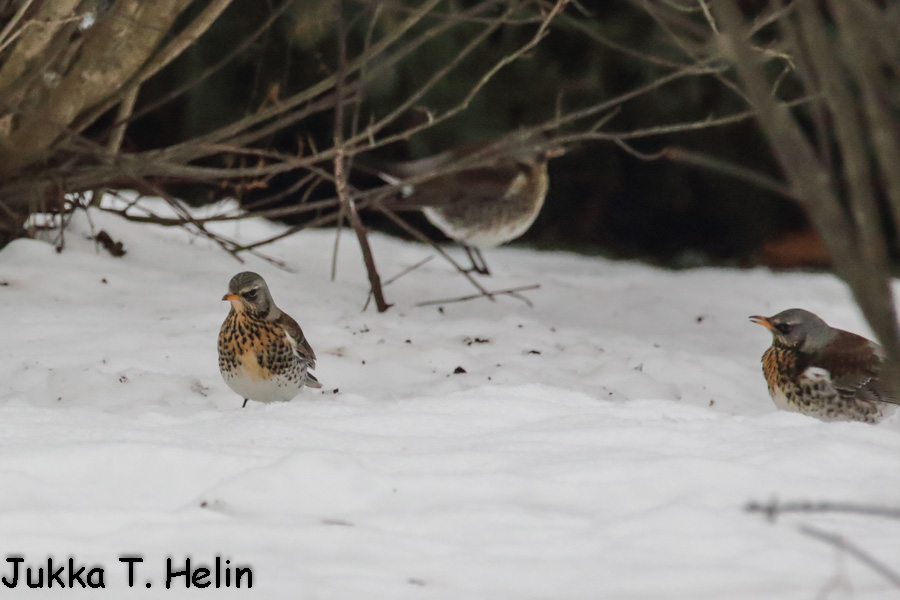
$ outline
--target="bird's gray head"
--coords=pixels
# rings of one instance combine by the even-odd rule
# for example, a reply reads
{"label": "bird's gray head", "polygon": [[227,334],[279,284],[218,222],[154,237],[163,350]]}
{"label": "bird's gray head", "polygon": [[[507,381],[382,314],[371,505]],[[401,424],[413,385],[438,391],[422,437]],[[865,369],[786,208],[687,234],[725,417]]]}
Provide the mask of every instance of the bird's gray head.
{"label": "bird's gray head", "polygon": [[806,353],[812,353],[821,349],[831,342],[837,332],[815,314],[799,308],[791,308],[770,317],[751,316],[750,320],[765,327],[771,331],[775,343],[779,343],[790,348],[794,348]]}
{"label": "bird's gray head", "polygon": [[273,301],[265,280],[255,272],[240,272],[229,281],[228,292],[222,299],[231,302],[232,308],[238,312],[246,311],[252,314],[263,318],[270,317],[270,313],[278,310]]}

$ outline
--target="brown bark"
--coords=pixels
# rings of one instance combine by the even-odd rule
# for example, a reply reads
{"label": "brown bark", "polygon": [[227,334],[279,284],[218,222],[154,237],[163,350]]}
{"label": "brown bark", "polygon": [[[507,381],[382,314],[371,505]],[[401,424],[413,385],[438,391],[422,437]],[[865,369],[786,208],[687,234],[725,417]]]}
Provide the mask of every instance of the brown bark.
{"label": "brown bark", "polygon": [[[39,2],[35,15],[20,24],[20,34],[12,46],[9,56],[0,68],[0,90],[7,90],[26,70],[32,61],[37,60],[49,45],[59,30],[72,19],[80,0],[56,0],[52,2]],[[15,34],[11,31],[10,36]]]}
{"label": "brown bark", "polygon": [[119,0],[88,30],[79,56],[46,98],[24,115],[21,122],[14,127],[0,150],[0,175],[8,176],[19,172],[45,155],[55,142],[61,138],[80,113],[96,105],[114,93],[141,68],[166,34],[179,14],[189,5],[191,0],[156,0],[150,3],[138,0]]}

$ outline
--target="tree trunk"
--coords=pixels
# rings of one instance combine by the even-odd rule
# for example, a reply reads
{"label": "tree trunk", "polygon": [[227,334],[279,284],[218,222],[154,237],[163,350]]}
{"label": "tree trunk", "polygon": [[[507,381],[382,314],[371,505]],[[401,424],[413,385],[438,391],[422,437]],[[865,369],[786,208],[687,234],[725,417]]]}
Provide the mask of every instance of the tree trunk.
{"label": "tree trunk", "polygon": [[43,79],[45,96],[34,106],[13,122],[11,129],[0,144],[0,176],[7,177],[18,174],[30,165],[43,159],[57,141],[65,137],[69,128],[78,115],[96,105],[115,92],[141,68],[169,31],[178,15],[190,4],[191,0],[155,0],[151,2],[136,0],[117,0],[107,13],[85,32],[85,38],[78,55],[65,74],[56,74],[59,78],[58,83],[48,84],[54,74],[48,72]]}

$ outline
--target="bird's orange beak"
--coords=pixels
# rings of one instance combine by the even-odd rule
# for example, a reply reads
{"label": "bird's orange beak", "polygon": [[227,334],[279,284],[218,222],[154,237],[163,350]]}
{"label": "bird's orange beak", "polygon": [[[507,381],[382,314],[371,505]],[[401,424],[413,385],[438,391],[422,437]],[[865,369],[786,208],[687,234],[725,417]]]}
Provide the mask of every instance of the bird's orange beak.
{"label": "bird's orange beak", "polygon": [[223,296],[222,300],[225,301],[230,301],[239,299],[240,297],[239,295],[230,293],[228,293]]}
{"label": "bird's orange beak", "polygon": [[775,332],[774,326],[773,326],[768,318],[761,316],[755,315],[748,318],[755,324],[761,325],[773,332]]}

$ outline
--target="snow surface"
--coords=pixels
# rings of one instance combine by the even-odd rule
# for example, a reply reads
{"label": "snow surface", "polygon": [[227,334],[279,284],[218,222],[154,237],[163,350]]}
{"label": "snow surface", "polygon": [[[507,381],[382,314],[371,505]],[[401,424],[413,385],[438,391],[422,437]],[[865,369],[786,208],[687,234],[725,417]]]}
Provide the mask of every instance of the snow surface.
{"label": "snow surface", "polygon": [[[296,271],[288,273],[254,257],[242,266],[212,243],[175,228],[138,225],[95,210],[90,221],[124,243],[127,256],[115,259],[88,240],[91,224],[79,213],[67,232],[64,252],[40,240],[18,240],[0,251],[0,306],[3,313],[0,364],[0,573],[9,572],[1,557],[22,554],[31,565],[74,556],[79,563],[104,566],[106,590],[0,590],[0,597],[352,599],[582,598],[587,599],[898,598],[898,590],[854,558],[797,531],[800,523],[838,533],[896,569],[900,558],[900,522],[841,514],[784,515],[773,524],[743,509],[748,500],[826,500],[895,506],[900,495],[900,429],[895,418],[882,424],[828,423],[774,409],[758,364],[771,336],[746,318],[798,305],[818,313],[835,326],[868,333],[844,286],[828,275],[706,269],[678,272],[569,254],[502,248],[486,253],[495,277],[480,280],[495,289],[538,283],[542,288],[526,293],[534,308],[510,297],[416,308],[417,301],[470,294],[470,286],[437,259],[387,286],[391,310],[361,312],[368,286],[353,235],[342,237],[337,281],[329,281],[333,231],[306,231],[265,249]],[[324,385],[287,403],[242,406],[217,371],[216,335],[229,307],[220,300],[232,275],[248,268],[264,275],[278,304],[300,322],[319,358],[315,373]],[[253,569],[253,590],[164,588],[165,557],[209,564],[217,555]],[[386,278],[434,252],[425,246],[372,235],[377,264]],[[249,242],[283,229],[260,220],[220,224],[217,231]],[[129,589],[120,555],[143,555],[136,587]]]}

